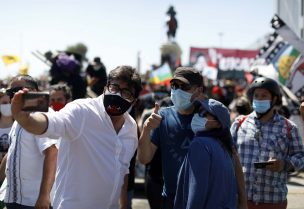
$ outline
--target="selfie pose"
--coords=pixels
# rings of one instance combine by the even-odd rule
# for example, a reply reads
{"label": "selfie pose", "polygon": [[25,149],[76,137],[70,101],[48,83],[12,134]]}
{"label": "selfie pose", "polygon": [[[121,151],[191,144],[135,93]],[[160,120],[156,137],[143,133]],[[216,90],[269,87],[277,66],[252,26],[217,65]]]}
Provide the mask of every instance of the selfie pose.
{"label": "selfie pose", "polygon": [[[274,209],[287,209],[287,174],[292,171],[299,170],[304,167],[304,153],[302,139],[300,138],[297,126],[292,122],[277,113],[276,108],[282,104],[282,96],[280,92],[280,88],[277,82],[268,78],[260,77],[253,81],[253,82],[248,90],[247,94],[252,104],[254,111],[247,116],[241,116],[235,120],[231,128],[231,132],[236,144],[237,144],[245,179],[248,204],[249,209],[261,208]],[[267,161],[269,163],[260,163]]]}
{"label": "selfie pose", "polygon": [[121,194],[124,199],[127,194],[121,192],[127,180],[126,176],[129,172],[129,165],[137,147],[138,139],[136,122],[129,114],[127,110],[132,107],[135,103],[141,90],[141,80],[139,75],[134,68],[127,66],[119,66],[109,73],[108,83],[102,95],[96,98],[79,99],[69,103],[59,111],[54,112],[30,114],[27,112],[22,111],[23,102],[22,97],[28,90],[24,89],[16,93],[12,101],[12,112],[14,117],[22,127],[31,133],[46,136],[60,138],[60,147],[58,157],[58,170],[56,178],[54,204],[54,209],[95,209],[100,208],[115,209],[119,209],[119,198]]}

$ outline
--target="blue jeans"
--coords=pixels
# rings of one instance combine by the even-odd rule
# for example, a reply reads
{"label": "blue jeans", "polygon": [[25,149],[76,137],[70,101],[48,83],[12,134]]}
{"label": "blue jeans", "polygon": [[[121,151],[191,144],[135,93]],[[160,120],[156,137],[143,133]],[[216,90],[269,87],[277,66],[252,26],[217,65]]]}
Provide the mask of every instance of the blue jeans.
{"label": "blue jeans", "polygon": [[[5,203],[7,209],[35,209],[35,207],[33,206],[27,206],[16,203]],[[52,207],[49,208],[52,209]]]}

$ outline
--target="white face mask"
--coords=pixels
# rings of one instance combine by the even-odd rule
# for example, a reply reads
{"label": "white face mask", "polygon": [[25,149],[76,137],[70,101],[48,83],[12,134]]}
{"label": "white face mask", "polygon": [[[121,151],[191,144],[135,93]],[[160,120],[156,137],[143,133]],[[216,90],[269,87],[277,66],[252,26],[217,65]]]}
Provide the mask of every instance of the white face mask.
{"label": "white face mask", "polygon": [[174,105],[177,110],[185,110],[192,106],[192,102],[190,100],[192,96],[192,93],[187,92],[180,89],[174,90],[175,89],[171,89],[171,99]]}
{"label": "white face mask", "polygon": [[12,115],[11,108],[11,104],[1,104],[0,107],[0,111],[3,116],[11,116]]}
{"label": "white face mask", "polygon": [[193,117],[191,123],[191,128],[194,133],[196,133],[200,131],[204,131],[208,130],[206,128],[206,124],[208,120],[208,119],[204,117],[200,117],[199,114],[195,113]]}

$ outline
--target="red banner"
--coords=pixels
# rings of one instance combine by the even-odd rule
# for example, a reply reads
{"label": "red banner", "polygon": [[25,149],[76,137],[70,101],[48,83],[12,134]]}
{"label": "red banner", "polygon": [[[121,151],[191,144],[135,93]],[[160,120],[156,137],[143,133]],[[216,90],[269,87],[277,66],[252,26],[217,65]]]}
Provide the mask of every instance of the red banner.
{"label": "red banner", "polygon": [[234,49],[212,48],[202,48],[190,47],[190,64],[204,67],[204,65],[209,67],[213,67],[218,69],[222,71],[234,70],[243,71],[248,71],[251,65],[258,54],[259,50],[244,50]]}

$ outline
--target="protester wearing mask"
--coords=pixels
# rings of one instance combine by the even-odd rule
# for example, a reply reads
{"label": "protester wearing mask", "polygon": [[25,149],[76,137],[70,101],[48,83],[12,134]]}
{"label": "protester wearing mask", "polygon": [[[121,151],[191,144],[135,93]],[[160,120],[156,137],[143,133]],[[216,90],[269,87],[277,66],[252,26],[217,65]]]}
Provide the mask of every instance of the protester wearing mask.
{"label": "protester wearing mask", "polygon": [[53,110],[58,111],[62,109],[67,103],[71,101],[72,96],[70,88],[69,89],[68,85],[62,83],[60,84],[56,84],[51,86],[50,89],[50,106]]}
{"label": "protester wearing mask", "polygon": [[[177,189],[175,198],[174,209],[205,209],[226,208],[237,209],[237,196],[236,179],[233,162],[231,141],[232,141],[231,135],[229,130],[230,126],[230,114],[227,108],[221,103],[212,99],[207,99],[200,103],[198,112],[194,114],[191,124],[191,128],[195,135],[181,168],[178,176]],[[214,121],[218,121],[218,126],[213,125]]]}
{"label": "protester wearing mask", "polygon": [[[57,112],[41,113],[29,114],[21,110],[23,104],[22,95],[27,93],[26,89],[15,94],[12,103],[12,112],[15,119],[28,131],[35,134],[42,134],[45,136],[53,136],[61,139],[60,147],[58,157],[58,169],[62,171],[56,175],[56,186],[54,202],[54,208],[59,209],[82,208],[91,209],[102,208],[115,209],[119,208],[119,198],[123,184],[126,183],[129,165],[130,161],[136,150],[138,141],[136,121],[126,111],[135,103],[141,90],[141,80],[139,75],[134,68],[127,66],[120,66],[109,72],[108,82],[103,94],[96,98],[79,99],[69,103],[62,109]],[[125,193],[121,195],[125,198]]]}
{"label": "protester wearing mask", "polygon": [[[172,209],[173,207],[176,190],[177,176],[178,172],[190,145],[194,134],[191,128],[191,123],[194,113],[195,108],[192,101],[198,99],[202,100],[203,86],[203,79],[200,73],[192,67],[179,67],[175,70],[173,78],[171,81],[171,99],[174,106],[163,108],[159,112],[159,105],[155,104],[154,110],[150,117],[145,121],[139,142],[138,157],[141,163],[146,164],[151,161],[157,149],[159,148],[161,152],[162,168],[163,173],[164,185],[162,194],[163,198],[162,209]],[[242,179],[240,176],[239,188],[240,194],[240,205],[245,205],[244,189]],[[236,174],[242,176],[239,161],[237,161]],[[218,126],[218,122],[214,121],[211,125]]]}
{"label": "protester wearing mask", "polygon": [[[277,82],[268,78],[260,77],[253,81],[247,92],[248,97],[252,103],[254,111],[249,115],[244,118],[243,116],[236,119],[231,128],[231,132],[236,144],[237,144],[245,179],[248,203],[248,208],[251,209],[265,208],[270,209],[287,209],[287,173],[294,170],[299,170],[304,167],[304,153],[302,141],[299,135],[297,126],[292,122],[277,113],[276,108],[282,104],[282,97],[280,92],[280,88]],[[266,161],[271,163],[262,168],[257,168],[254,163]]]}

